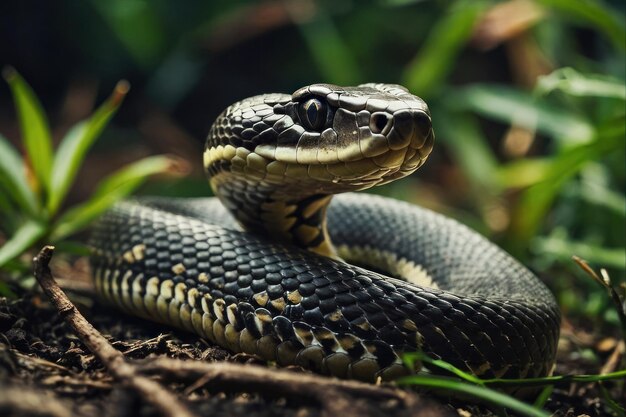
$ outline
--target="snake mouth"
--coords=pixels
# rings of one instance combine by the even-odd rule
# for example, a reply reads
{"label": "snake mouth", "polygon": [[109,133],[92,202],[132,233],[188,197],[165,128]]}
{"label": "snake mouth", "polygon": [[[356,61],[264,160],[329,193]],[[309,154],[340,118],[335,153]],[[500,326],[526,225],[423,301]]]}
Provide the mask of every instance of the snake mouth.
{"label": "snake mouth", "polygon": [[[291,173],[297,173],[294,179],[303,180],[313,180],[319,182],[317,191],[323,191],[323,184],[336,191],[340,184],[354,190],[367,188],[387,180],[388,176],[401,172],[408,175],[424,163],[431,150],[434,137],[430,117],[421,102],[410,103],[393,101],[384,107],[377,103],[358,111],[345,108],[331,108],[332,113],[331,124],[319,131],[303,129],[305,123],[290,125],[293,120],[282,122],[290,127],[279,133],[279,141],[259,144],[252,151],[273,168],[271,174],[277,174],[289,178]],[[292,135],[298,137],[288,138]]]}
{"label": "snake mouth", "polygon": [[265,165],[268,172],[263,179],[281,182],[293,180],[317,183],[316,191],[357,190],[367,188],[389,180],[391,176],[395,179],[413,172],[424,163],[432,148],[434,136],[428,114],[420,110],[402,110],[394,113],[386,112],[374,112],[363,115],[357,120],[352,113],[339,108],[335,113],[333,126],[319,132],[303,132],[296,145],[261,144],[252,151],[256,156],[249,157],[258,165]]}

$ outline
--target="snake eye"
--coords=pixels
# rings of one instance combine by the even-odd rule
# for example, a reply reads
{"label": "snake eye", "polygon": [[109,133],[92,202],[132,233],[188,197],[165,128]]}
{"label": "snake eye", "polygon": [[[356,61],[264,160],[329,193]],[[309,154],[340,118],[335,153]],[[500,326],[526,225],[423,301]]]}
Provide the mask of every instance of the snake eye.
{"label": "snake eye", "polygon": [[320,130],[324,125],[326,121],[327,106],[318,99],[312,98],[301,104],[299,115],[302,123],[307,130]]}

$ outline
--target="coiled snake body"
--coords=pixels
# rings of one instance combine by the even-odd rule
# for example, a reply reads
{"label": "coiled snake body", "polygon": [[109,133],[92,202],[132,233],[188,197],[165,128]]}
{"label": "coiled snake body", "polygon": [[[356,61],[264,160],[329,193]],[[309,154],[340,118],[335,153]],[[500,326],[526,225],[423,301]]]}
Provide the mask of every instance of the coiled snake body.
{"label": "coiled snake body", "polygon": [[375,83],[348,88],[316,83],[290,95],[270,94],[245,99],[227,108],[214,123],[206,142],[204,161],[213,189],[219,198],[174,200],[151,198],[120,203],[103,217],[92,232],[93,262],[97,290],[103,299],[136,315],[192,331],[232,351],[251,353],[283,365],[296,364],[321,373],[366,380],[389,379],[411,372],[402,365],[402,353],[421,350],[475,374],[490,377],[518,377],[547,375],[552,369],[559,326],[559,313],[552,295],[531,272],[476,233],[450,219],[418,207],[373,195],[345,193],[330,201],[332,194],[369,188],[410,174],[422,164],[431,151],[434,137],[426,104],[400,86]]}

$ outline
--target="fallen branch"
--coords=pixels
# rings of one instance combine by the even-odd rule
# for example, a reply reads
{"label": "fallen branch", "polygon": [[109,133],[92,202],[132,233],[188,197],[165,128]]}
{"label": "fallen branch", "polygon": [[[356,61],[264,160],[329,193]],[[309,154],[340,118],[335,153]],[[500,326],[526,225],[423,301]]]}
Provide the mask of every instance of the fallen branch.
{"label": "fallen branch", "polygon": [[55,248],[51,246],[45,246],[34,259],[34,274],[44,292],[48,296],[60,315],[71,327],[85,345],[104,365],[115,379],[119,381],[122,385],[137,392],[143,400],[154,406],[163,415],[169,417],[194,417],[194,414],[171,393],[156,382],[139,374],[134,366],[127,362],[123,354],[114,348],[82,315],[71,302],[55,281],[49,268],[49,264]]}
{"label": "fallen branch", "polygon": [[[204,388],[210,391],[237,393],[242,392],[257,393],[270,398],[286,397],[291,400],[296,399],[312,401],[321,405],[321,411],[324,416],[356,416],[369,415],[355,399],[362,398],[380,401],[397,401],[411,415],[426,411],[430,404],[411,393],[399,389],[377,386],[355,381],[341,380],[309,374],[297,373],[285,370],[270,369],[259,366],[221,362],[213,363],[177,360],[164,357],[154,359],[144,360],[137,366],[142,372],[192,384],[188,390]],[[437,407],[437,411],[444,411]]]}

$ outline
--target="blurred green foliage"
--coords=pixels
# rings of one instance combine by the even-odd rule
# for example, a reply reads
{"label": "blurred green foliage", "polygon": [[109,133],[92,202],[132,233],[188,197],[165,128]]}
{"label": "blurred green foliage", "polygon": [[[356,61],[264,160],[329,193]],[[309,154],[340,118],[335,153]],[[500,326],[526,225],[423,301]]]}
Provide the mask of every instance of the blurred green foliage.
{"label": "blurred green foliage", "polygon": [[[1,5],[0,21],[5,50],[0,56],[23,72],[43,94],[44,104],[54,108],[75,79],[92,78],[106,85],[127,77],[136,87],[97,152],[124,153],[131,147],[148,146],[148,152],[178,151],[159,142],[150,131],[137,133],[137,128],[154,124],[144,116],[149,112],[172,117],[169,124],[192,140],[185,145],[198,153],[180,153],[199,168],[202,140],[216,114],[237,99],[262,92],[288,92],[315,81],[350,84],[373,81],[402,83],[429,103],[437,136],[436,149],[421,173],[377,191],[444,211],[492,238],[540,274],[555,291],[565,310],[616,322],[603,291],[575,267],[570,258],[576,253],[598,267],[607,267],[614,280],[622,281],[626,272],[625,126],[626,108],[626,6],[622,1],[580,0],[377,0],[207,1],[126,0],[78,2],[65,1],[54,7],[42,1],[29,0],[18,5]],[[185,195],[205,194],[199,175],[188,180],[147,188],[146,192]]]}
{"label": "blurred green foliage", "polygon": [[[62,243],[69,236],[81,230],[115,202],[132,192],[150,175],[171,170],[172,159],[162,156],[144,158],[104,178],[89,199],[64,211],[59,211],[62,203],[77,175],[79,167],[84,161],[86,153],[117,110],[128,90],[128,83],[119,82],[110,98],[99,107],[90,118],[71,127],[55,152],[52,146],[51,135],[46,118],[39,102],[31,88],[13,68],[6,68],[3,75],[10,86],[18,113],[26,156],[24,160],[4,137],[0,135],[0,191],[3,197],[0,206],[0,230],[6,235],[6,240],[0,248],[0,269],[21,272],[29,269],[29,263],[20,263],[20,256],[35,246],[47,243]],[[8,287],[0,280],[0,295],[9,293]]]}

